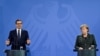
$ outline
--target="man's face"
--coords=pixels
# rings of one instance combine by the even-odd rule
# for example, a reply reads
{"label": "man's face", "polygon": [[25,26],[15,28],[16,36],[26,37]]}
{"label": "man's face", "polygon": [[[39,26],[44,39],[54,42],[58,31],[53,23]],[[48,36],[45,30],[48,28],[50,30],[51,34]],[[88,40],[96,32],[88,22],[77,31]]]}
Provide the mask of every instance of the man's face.
{"label": "man's face", "polygon": [[22,21],[17,21],[16,24],[16,28],[21,29],[22,27]]}
{"label": "man's face", "polygon": [[82,27],[81,30],[82,34],[87,34],[88,33],[88,29],[86,27]]}

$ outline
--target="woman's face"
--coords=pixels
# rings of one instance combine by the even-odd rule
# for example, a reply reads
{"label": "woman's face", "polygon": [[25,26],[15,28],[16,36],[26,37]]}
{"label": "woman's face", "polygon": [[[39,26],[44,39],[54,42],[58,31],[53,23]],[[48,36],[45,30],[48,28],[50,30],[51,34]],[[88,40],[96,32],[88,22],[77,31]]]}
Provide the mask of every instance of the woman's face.
{"label": "woman's face", "polygon": [[87,34],[88,33],[88,29],[86,27],[82,27],[81,30],[82,34]]}

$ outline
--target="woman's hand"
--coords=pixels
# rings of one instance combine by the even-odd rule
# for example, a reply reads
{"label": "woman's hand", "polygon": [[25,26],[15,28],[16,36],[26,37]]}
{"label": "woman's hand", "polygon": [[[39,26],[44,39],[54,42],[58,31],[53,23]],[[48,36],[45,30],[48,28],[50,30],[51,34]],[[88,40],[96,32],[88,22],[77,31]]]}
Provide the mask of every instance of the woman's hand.
{"label": "woman's hand", "polygon": [[79,50],[83,50],[83,48],[81,47],[79,47]]}

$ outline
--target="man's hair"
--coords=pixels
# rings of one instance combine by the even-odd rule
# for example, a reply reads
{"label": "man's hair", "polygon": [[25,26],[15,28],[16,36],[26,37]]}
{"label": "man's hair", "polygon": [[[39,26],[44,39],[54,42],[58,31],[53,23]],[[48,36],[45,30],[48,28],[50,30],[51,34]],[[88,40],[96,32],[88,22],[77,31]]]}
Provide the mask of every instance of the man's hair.
{"label": "man's hair", "polygon": [[89,33],[89,28],[87,24],[82,24],[80,27],[81,30],[83,27],[87,27],[86,28],[88,31]]}
{"label": "man's hair", "polygon": [[21,19],[17,19],[15,22],[16,25],[18,21],[22,21],[21,22],[23,21]]}

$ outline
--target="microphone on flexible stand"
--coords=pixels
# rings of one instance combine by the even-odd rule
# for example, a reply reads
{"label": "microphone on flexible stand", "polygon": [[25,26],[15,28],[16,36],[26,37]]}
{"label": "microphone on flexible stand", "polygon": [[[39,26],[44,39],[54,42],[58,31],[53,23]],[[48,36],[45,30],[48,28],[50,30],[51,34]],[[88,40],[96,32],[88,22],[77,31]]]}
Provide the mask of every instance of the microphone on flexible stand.
{"label": "microphone on flexible stand", "polygon": [[23,50],[23,46],[20,46],[20,50]]}

